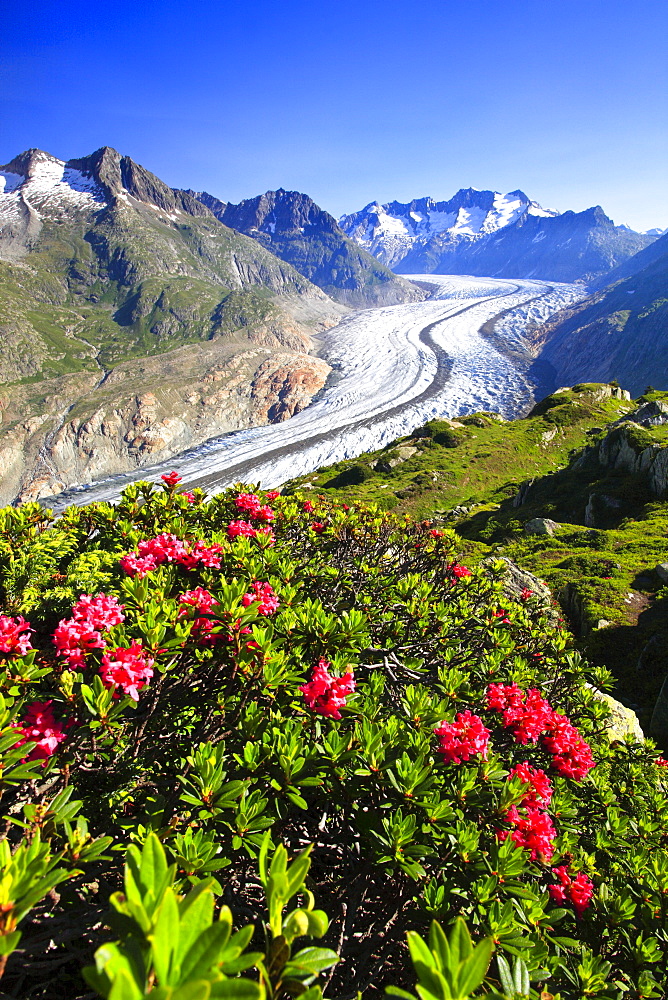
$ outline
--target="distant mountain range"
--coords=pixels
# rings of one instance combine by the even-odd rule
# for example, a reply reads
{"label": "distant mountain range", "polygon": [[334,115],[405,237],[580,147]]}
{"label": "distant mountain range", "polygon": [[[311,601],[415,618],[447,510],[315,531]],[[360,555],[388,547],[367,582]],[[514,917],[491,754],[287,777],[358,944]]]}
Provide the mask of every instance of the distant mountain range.
{"label": "distant mountain range", "polygon": [[392,271],[346,235],[333,217],[323,210],[307,194],[279,189],[243,201],[238,204],[226,204],[205,192],[189,192],[211,211],[224,224],[253,238],[279,258],[291,264],[302,274],[337,301],[358,308],[420,300],[424,295],[417,287],[396,276]]}
{"label": "distant mountain range", "polygon": [[668,234],[665,234],[636,255],[619,265],[598,282],[598,286],[592,295],[554,317],[535,333],[535,346],[540,352],[540,360],[551,365],[557,386],[586,382],[617,380],[637,398],[650,384],[659,389],[668,388]]}
{"label": "distant mountain range", "polygon": [[436,273],[502,277],[533,278],[566,282],[595,280],[652,242],[657,236],[636,233],[624,226],[615,226],[599,206],[577,213],[569,211],[562,213],[543,208],[520,190],[505,194],[468,188],[460,190],[450,201],[437,202],[428,197],[407,203],[371,204],[359,212],[343,216],[339,221],[342,229],[360,245],[400,274]]}

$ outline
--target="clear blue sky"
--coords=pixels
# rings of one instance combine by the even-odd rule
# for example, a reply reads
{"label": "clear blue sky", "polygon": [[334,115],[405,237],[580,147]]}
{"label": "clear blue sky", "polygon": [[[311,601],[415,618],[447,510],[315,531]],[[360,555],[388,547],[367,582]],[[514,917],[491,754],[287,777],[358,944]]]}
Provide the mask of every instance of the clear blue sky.
{"label": "clear blue sky", "polygon": [[249,0],[153,0],[27,0],[6,4],[0,27],[0,163],[33,145],[65,159],[85,154],[106,143],[129,155],[174,186],[203,189],[232,202],[278,186],[304,191],[335,215],[361,208],[374,199],[446,198],[465,185],[506,191],[519,187],[547,207],[580,210],[599,202],[614,220],[641,229],[668,226],[668,8],[666,0],[418,0]]}

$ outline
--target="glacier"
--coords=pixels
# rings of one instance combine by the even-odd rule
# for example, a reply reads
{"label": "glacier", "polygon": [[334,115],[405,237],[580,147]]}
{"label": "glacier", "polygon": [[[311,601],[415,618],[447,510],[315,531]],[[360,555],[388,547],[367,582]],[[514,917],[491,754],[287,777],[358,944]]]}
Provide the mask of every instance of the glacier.
{"label": "glacier", "polygon": [[[412,275],[410,279],[429,289],[431,297],[422,302],[358,311],[318,338],[317,353],[333,367],[333,375],[313,403],[288,421],[231,433],[211,440],[168,461],[71,489],[41,502],[57,511],[72,503],[117,499],[125,485],[139,479],[159,482],[161,474],[177,469],[189,489],[199,485],[212,495],[241,480],[272,487],[324,465],[375,450],[436,417],[452,417],[482,409],[496,411],[508,419],[522,414],[533,403],[533,385],[503,347],[516,348],[527,326],[584,296],[583,286],[524,280],[481,279],[466,276]],[[497,316],[492,340],[480,330]]]}

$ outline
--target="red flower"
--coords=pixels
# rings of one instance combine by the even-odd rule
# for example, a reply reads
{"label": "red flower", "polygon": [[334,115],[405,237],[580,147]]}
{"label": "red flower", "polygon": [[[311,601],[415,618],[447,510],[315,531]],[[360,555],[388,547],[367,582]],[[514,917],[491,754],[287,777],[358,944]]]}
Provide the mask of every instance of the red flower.
{"label": "red flower", "polygon": [[531,589],[524,587],[520,595],[522,601],[527,601],[534,593]]}
{"label": "red flower", "polygon": [[[29,634],[33,631],[27,621],[21,615],[14,618],[0,613],[0,653],[16,653],[23,655],[33,648],[30,642]],[[24,636],[20,633],[29,633]]]}
{"label": "red flower", "polygon": [[196,501],[196,499],[195,495],[191,492],[185,492],[180,495],[184,498],[190,503],[192,503]]}
{"label": "red flower", "polygon": [[95,596],[82,594],[72,609],[72,620],[86,623],[99,631],[105,631],[115,625],[122,623],[125,619],[123,612],[125,606],[119,604],[117,598],[101,593]]}
{"label": "red flower", "polygon": [[66,659],[69,667],[76,669],[82,669],[86,666],[85,655],[95,649],[104,649],[105,645],[100,632],[87,622],[73,619],[69,620],[61,620],[53,635],[53,641],[58,653]]}
{"label": "red flower", "polygon": [[264,505],[258,508],[254,513],[254,517],[258,520],[265,522],[269,522],[275,519],[275,514],[271,507]]}
{"label": "red flower", "polygon": [[[546,860],[550,859],[555,851],[553,842],[557,834],[549,814],[538,806],[527,805],[521,814],[516,807],[512,807],[506,814],[506,819],[514,828],[510,834],[511,839],[520,846],[530,851],[530,856],[533,861],[539,855]],[[508,831],[501,831],[498,835],[499,839],[505,840],[508,835]]]}
{"label": "red flower", "polygon": [[452,563],[449,567],[450,570],[454,575],[458,579],[471,576],[472,574],[470,569],[465,566],[461,564],[456,563]]}
{"label": "red flower", "polygon": [[161,478],[168,487],[172,488],[176,486],[183,478],[175,471],[170,472],[172,473],[162,475]]}
{"label": "red flower", "polygon": [[[219,603],[210,592],[203,588],[198,586],[197,588],[180,594],[178,599],[180,604],[192,607],[202,613],[209,613],[214,605],[218,605]],[[187,613],[185,608],[179,612],[179,618]]]}
{"label": "red flower", "polygon": [[108,651],[102,656],[101,677],[107,687],[115,686],[137,702],[139,698],[139,691],[153,675],[152,667],[155,659],[146,656],[142,646],[140,642],[133,641],[129,648],[120,647]]}
{"label": "red flower", "polygon": [[302,506],[303,511],[306,513],[312,513],[315,509],[313,504],[309,501],[305,501]]}
{"label": "red flower", "polygon": [[210,568],[219,568],[222,546],[217,544],[206,546],[201,540],[189,545],[172,534],[163,533],[151,539],[138,543],[138,552],[129,553],[120,560],[121,565],[128,575],[143,577],[161,564],[175,562],[187,569],[191,569],[200,564]]}
{"label": "red flower", "polygon": [[279,490],[271,490],[267,491],[265,495],[267,500],[272,501],[276,500],[281,495]]}
{"label": "red flower", "polygon": [[443,722],[433,731],[439,738],[438,752],[442,753],[446,762],[460,763],[469,760],[471,756],[480,754],[485,760],[487,756],[490,731],[485,727],[480,717],[467,710],[457,715],[454,723]]}
{"label": "red flower", "polygon": [[309,709],[330,718],[341,719],[340,708],[345,707],[346,701],[346,696],[355,690],[355,682],[352,670],[341,677],[337,677],[330,674],[328,669],[331,665],[325,660],[321,658],[313,670],[312,680],[304,685],[300,686],[300,690],[303,694]]}
{"label": "red flower", "polygon": [[509,773],[509,779],[515,776],[519,777],[523,783],[528,784],[529,788],[522,799],[522,805],[530,805],[540,807],[546,807],[549,803],[553,793],[552,787],[548,777],[542,769],[532,767],[528,762],[524,762],[515,766]]}
{"label": "red flower", "polygon": [[26,742],[33,742],[37,745],[31,750],[26,759],[31,760],[41,759],[45,761],[54,754],[58,745],[67,737],[61,725],[55,721],[52,706],[52,700],[44,702],[35,702],[30,705],[19,729],[23,737],[14,745],[19,746]]}
{"label": "red flower", "polygon": [[553,901],[562,904],[570,901],[579,919],[589,906],[593,893],[593,884],[587,875],[583,872],[579,872],[573,880],[568,871],[568,866],[564,865],[552,868],[552,872],[559,880],[558,884],[548,885],[548,891]]}
{"label": "red flower", "polygon": [[245,494],[241,493],[235,499],[235,505],[238,511],[248,513],[246,514],[254,515],[257,510],[261,506],[261,502],[258,496],[254,494]]}
{"label": "red flower", "polygon": [[243,607],[248,607],[257,601],[257,611],[259,615],[267,616],[277,611],[280,605],[278,598],[270,584],[265,582],[255,581],[251,586],[251,592],[245,594],[242,599]]}
{"label": "red flower", "polygon": [[321,534],[325,529],[325,525],[320,522],[315,522],[311,524],[311,530],[317,534]]}
{"label": "red flower", "polygon": [[256,537],[257,531],[249,522],[241,520],[231,521],[227,528],[227,533],[229,538],[235,538],[240,536],[247,537]]}

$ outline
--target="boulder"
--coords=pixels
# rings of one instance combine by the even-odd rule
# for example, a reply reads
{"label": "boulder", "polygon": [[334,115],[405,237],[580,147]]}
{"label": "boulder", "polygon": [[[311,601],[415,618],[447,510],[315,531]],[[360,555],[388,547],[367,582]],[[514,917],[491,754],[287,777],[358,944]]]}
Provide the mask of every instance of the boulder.
{"label": "boulder", "polygon": [[624,742],[629,735],[637,742],[643,742],[645,737],[635,712],[608,694],[590,686],[596,700],[608,706],[611,713],[606,722],[606,735],[610,742]]}
{"label": "boulder", "polygon": [[[552,609],[552,594],[546,583],[528,571],[523,569],[507,557],[494,557],[484,562],[496,562],[501,561],[506,564],[507,572],[503,580],[504,592],[509,598],[518,601],[522,600],[521,596],[523,591],[529,590]],[[555,618],[559,616],[555,611]]]}
{"label": "boulder", "polygon": [[560,526],[558,523],[548,518],[538,517],[532,519],[524,524],[524,534],[548,535],[552,536]]}
{"label": "boulder", "polygon": [[668,583],[668,562],[664,562],[657,565],[654,571],[663,583]]}

